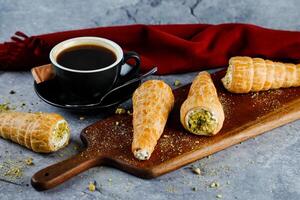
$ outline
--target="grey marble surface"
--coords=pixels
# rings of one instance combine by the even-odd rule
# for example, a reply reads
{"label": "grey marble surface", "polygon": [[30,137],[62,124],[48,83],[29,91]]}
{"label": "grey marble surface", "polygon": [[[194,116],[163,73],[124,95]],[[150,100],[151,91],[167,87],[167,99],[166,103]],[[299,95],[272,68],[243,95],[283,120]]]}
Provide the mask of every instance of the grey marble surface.
{"label": "grey marble surface", "polygon": [[[196,162],[191,165],[199,166],[203,173],[199,176],[192,173],[190,169],[186,167],[152,180],[145,180],[137,178],[115,169],[106,167],[98,167],[85,172],[56,188],[45,192],[37,192],[29,185],[32,174],[42,168],[73,155],[78,151],[76,147],[81,145],[79,138],[80,131],[86,126],[106,116],[102,113],[91,116],[85,116],[85,120],[79,121],[80,115],[63,111],[50,106],[41,101],[34,93],[32,85],[33,80],[29,72],[0,72],[0,104],[7,101],[18,110],[33,111],[56,112],[63,115],[70,123],[72,131],[72,137],[71,144],[66,148],[56,153],[48,155],[35,154],[19,146],[4,140],[0,140],[0,200],[23,199],[129,199],[216,199],[218,194],[222,195],[222,199],[262,199],[266,200],[277,199],[284,199],[296,200],[300,199],[300,120],[276,129],[256,138],[232,147]],[[81,28],[120,24],[149,23],[155,24],[166,23],[212,23],[235,22],[253,23],[268,27],[280,29],[299,30],[300,0],[264,0],[258,1],[246,0],[242,1],[236,0],[163,0],[100,0],[96,1],[88,0],[83,1],[75,0],[0,0],[0,41],[6,41],[18,29],[30,35]],[[7,167],[15,163],[23,166],[23,174],[21,178],[12,180],[3,175]],[[171,84],[177,79],[185,84],[190,82],[195,73],[157,77],[165,80]],[[24,161],[27,157],[33,157],[34,166],[25,166],[18,161]],[[97,181],[97,191],[91,192],[87,189],[88,183]],[[209,188],[210,183],[215,181],[220,182],[220,188]],[[15,94],[9,94],[11,90],[17,91]],[[126,102],[124,106],[130,106],[130,102]]]}

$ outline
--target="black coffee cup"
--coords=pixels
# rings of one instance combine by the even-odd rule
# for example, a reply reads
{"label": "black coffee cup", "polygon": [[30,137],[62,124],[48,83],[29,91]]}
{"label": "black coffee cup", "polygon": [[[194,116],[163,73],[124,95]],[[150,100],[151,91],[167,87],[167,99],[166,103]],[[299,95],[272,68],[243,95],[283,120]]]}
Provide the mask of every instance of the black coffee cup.
{"label": "black coffee cup", "polygon": [[[138,74],[140,66],[140,58],[137,53],[133,52],[128,52],[124,53],[119,45],[112,41],[104,38],[96,37],[79,37],[67,40],[66,40],[54,46],[50,53],[50,60],[55,73],[55,78],[66,91],[85,99],[91,98],[100,97],[110,90],[117,84],[119,85]],[[58,63],[58,58],[60,54],[69,49],[74,48],[80,49],[81,46],[86,46],[88,45],[97,46],[105,49],[114,53],[115,55],[115,59],[112,63],[107,66],[101,66],[91,69],[81,68],[77,66],[74,69],[74,66],[64,66]],[[129,59],[135,59],[135,64],[131,68],[125,75],[121,75],[121,70],[124,65]],[[82,56],[79,52],[78,56]]]}

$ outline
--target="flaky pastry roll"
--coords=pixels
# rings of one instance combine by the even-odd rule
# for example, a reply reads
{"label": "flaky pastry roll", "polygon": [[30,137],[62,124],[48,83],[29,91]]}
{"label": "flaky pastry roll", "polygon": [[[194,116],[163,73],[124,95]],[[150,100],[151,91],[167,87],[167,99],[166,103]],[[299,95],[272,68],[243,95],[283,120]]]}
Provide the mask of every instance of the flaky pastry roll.
{"label": "flaky pastry roll", "polygon": [[168,116],[174,104],[174,98],[171,87],[162,81],[158,80],[150,80],[145,82],[134,92],[132,100],[133,100],[133,134],[132,151],[135,157],[140,160],[145,160],[149,159],[156,145],[158,140],[162,134],[168,118]]}
{"label": "flaky pastry roll", "polygon": [[269,60],[265,60],[260,58],[240,57],[232,57],[229,61],[229,65],[225,76],[222,80],[224,87],[229,91],[235,93],[244,93],[262,91],[281,88],[296,87],[300,86],[300,64],[297,65],[289,63],[274,62]]}
{"label": "flaky pastry roll", "polygon": [[32,113],[10,112],[0,112],[0,136],[5,139],[13,141],[30,149],[36,152],[46,153],[55,151],[67,145],[69,141],[70,135],[69,127],[65,119],[61,116],[57,114],[51,113]]}
{"label": "flaky pastry roll", "polygon": [[223,126],[224,117],[224,113],[223,108],[218,98],[216,89],[209,73],[205,71],[199,73],[195,79],[194,79],[189,91],[187,98],[182,105],[180,111],[180,120],[185,129],[194,134],[199,135],[204,135],[209,136],[217,134]]}

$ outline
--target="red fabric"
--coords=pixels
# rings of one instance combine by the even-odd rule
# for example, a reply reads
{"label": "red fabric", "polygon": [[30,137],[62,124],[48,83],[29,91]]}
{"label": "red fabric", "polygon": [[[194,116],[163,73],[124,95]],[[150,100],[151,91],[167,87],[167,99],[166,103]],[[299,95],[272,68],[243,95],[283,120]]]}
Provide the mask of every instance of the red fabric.
{"label": "red fabric", "polygon": [[222,24],[218,25],[198,24],[180,24],[178,25],[134,25],[110,27],[104,27],[55,33],[29,37],[18,31],[12,38],[11,42],[0,44],[0,69],[13,70],[24,70],[39,65],[49,63],[48,55],[51,48],[58,43],[64,40],[75,37],[84,36],[97,36],[107,38],[112,40],[119,44],[126,51],[130,50],[138,52],[142,59],[142,70],[150,69],[153,65],[159,68],[158,74],[165,74],[186,72],[219,67],[226,66],[230,57],[240,55],[254,56],[276,60],[300,62],[300,32],[292,31],[285,31],[268,29],[248,24]]}

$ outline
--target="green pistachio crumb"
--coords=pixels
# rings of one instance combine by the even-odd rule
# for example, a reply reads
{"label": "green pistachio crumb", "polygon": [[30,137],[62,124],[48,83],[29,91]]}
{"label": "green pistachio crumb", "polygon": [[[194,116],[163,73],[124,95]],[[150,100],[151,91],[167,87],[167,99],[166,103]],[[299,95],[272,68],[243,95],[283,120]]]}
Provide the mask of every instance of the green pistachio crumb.
{"label": "green pistachio crumb", "polygon": [[96,186],[95,183],[91,182],[90,182],[88,187],[89,191],[94,192],[96,190]]}
{"label": "green pistachio crumb", "polygon": [[9,111],[10,110],[9,103],[3,103],[5,104],[0,104],[0,112],[7,111]]}
{"label": "green pistachio crumb", "polygon": [[127,112],[128,115],[132,115],[131,111],[129,109]]}
{"label": "green pistachio crumb", "polygon": [[118,108],[115,110],[115,114],[125,114],[126,112],[127,111],[123,108]]}
{"label": "green pistachio crumb", "polygon": [[192,112],[189,117],[188,124],[188,128],[192,133],[197,134],[205,134],[210,135],[215,129],[217,125],[217,123],[210,112],[206,110],[202,109],[200,109]]}
{"label": "green pistachio crumb", "polygon": [[30,157],[26,159],[25,160],[26,165],[34,165],[33,160],[34,159]]}
{"label": "green pistachio crumb", "polygon": [[181,84],[182,83],[178,80],[175,80],[174,85],[175,86],[180,86]]}
{"label": "green pistachio crumb", "polygon": [[8,170],[4,175],[7,176],[16,178],[20,178],[23,174],[22,168],[21,168],[17,166],[15,167],[13,167]]}

